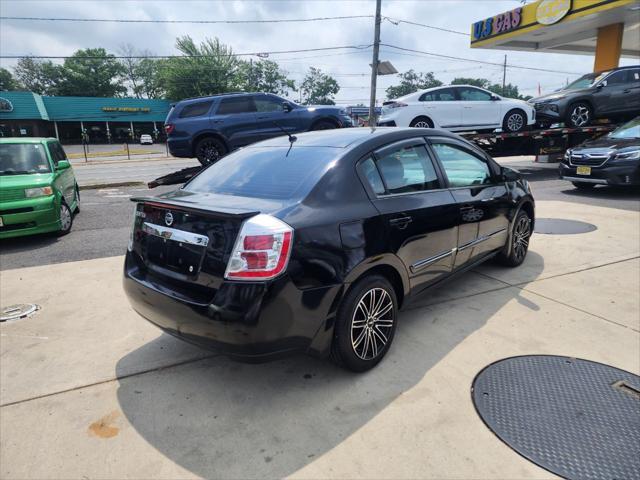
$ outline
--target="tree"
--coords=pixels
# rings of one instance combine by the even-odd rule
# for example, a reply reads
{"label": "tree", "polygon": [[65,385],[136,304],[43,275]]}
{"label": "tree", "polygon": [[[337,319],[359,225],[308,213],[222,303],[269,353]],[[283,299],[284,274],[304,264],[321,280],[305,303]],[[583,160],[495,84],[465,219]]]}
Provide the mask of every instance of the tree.
{"label": "tree", "polygon": [[126,73],[125,69],[113,54],[108,54],[104,48],[90,48],[82,50],[78,50],[70,57],[65,59],[61,72],[61,78],[55,88],[56,95],[74,96],[113,97],[127,94],[127,88],[122,83],[123,78]]}
{"label": "tree", "polygon": [[454,78],[451,82],[451,85],[471,85],[476,86],[480,88],[488,89],[491,85],[490,81],[486,79],[468,78],[463,77]]}
{"label": "tree", "polygon": [[11,91],[20,89],[20,85],[14,78],[10,71],[4,68],[0,68],[0,91]]}
{"label": "tree", "polygon": [[287,78],[287,72],[280,69],[279,65],[275,62],[270,60],[261,60],[257,62],[250,62],[242,61],[239,66],[237,83],[240,90],[252,92],[265,92],[283,95],[287,95],[292,90],[296,90],[295,84],[294,80]]}
{"label": "tree", "polygon": [[232,49],[215,38],[211,39],[206,39],[197,46],[189,35],[176,39],[176,47],[184,56],[170,58],[162,62],[159,66],[160,85],[164,88],[167,97],[176,100],[192,97],[211,95],[228,92],[237,89],[238,73],[240,62],[233,53]]}
{"label": "tree", "polygon": [[133,96],[137,98],[162,98],[164,95],[164,89],[162,88],[159,70],[162,60],[153,58],[140,58],[143,57],[151,57],[152,53],[147,50],[136,50],[134,46],[130,44],[124,44],[119,48],[119,52],[122,57],[121,62],[124,69],[124,77],[128,84],[128,88]]}
{"label": "tree", "polygon": [[406,72],[398,74],[401,80],[399,85],[391,86],[386,89],[386,94],[388,99],[395,99],[415,92],[419,90],[440,86],[443,83],[435,78],[433,72],[421,73],[417,73],[412,69]]}
{"label": "tree", "polygon": [[340,88],[336,80],[332,77],[324,73],[319,69],[310,66],[309,71],[301,84],[301,88],[303,96],[303,104],[308,105],[312,104],[331,105],[335,104],[334,99],[335,95],[339,92]]}
{"label": "tree", "polygon": [[54,64],[50,61],[42,61],[34,59],[30,57],[24,57],[19,59],[14,69],[15,76],[20,84],[28,91],[43,95],[55,95],[57,86],[62,78],[62,66]]}

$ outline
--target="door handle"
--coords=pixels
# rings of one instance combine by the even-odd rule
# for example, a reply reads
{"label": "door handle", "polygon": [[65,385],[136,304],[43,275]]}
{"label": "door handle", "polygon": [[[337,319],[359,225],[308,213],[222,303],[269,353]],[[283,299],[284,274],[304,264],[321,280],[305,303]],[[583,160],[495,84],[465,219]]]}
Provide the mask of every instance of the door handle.
{"label": "door handle", "polygon": [[627,89],[623,90],[623,93],[630,93],[631,91],[631,89]]}
{"label": "door handle", "polygon": [[224,120],[212,120],[212,123],[215,124],[219,124],[224,123]]}
{"label": "door handle", "polygon": [[406,217],[401,217],[390,219],[389,222],[390,225],[397,228],[402,229],[406,228],[408,224],[412,222],[412,217],[408,216],[404,216]]}
{"label": "door handle", "polygon": [[496,199],[492,197],[490,198],[485,198],[481,199],[481,202],[488,202],[493,201]]}

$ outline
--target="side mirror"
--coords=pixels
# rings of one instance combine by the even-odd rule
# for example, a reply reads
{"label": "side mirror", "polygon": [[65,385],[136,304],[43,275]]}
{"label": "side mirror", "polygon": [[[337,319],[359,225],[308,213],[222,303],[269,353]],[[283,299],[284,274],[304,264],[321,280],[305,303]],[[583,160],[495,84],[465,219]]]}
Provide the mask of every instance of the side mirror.
{"label": "side mirror", "polygon": [[602,82],[597,85],[596,88],[599,90],[603,88],[603,87],[607,85],[607,81],[606,80]]}
{"label": "side mirror", "polygon": [[56,169],[59,170],[64,170],[70,168],[70,162],[67,160],[60,160],[57,165]]}
{"label": "side mirror", "polygon": [[492,101],[499,101],[500,99],[501,98],[496,95],[492,95],[491,98]]}
{"label": "side mirror", "polygon": [[516,170],[509,168],[505,167],[502,167],[501,172],[503,181],[508,182],[513,182],[517,181],[521,179],[521,174]]}
{"label": "side mirror", "polygon": [[291,104],[287,103],[283,103],[283,109],[285,112],[289,112],[292,111],[292,107]]}

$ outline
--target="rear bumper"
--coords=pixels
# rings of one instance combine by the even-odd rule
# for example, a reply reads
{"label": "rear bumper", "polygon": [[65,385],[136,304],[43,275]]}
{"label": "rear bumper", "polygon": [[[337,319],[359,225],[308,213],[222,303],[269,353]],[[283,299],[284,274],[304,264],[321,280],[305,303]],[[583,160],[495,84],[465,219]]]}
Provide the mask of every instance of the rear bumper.
{"label": "rear bumper", "polygon": [[305,352],[323,356],[328,352],[333,330],[333,322],[329,320],[331,308],[341,286],[322,287],[306,290],[299,290],[286,275],[273,281],[252,283],[223,281],[218,288],[212,291],[210,300],[194,302],[185,298],[184,291],[173,290],[170,284],[143,271],[132,253],[128,252],[125,259],[124,278],[124,289],[134,310],[144,318],[168,333],[183,340],[222,354],[249,361],[264,361],[297,352]]}
{"label": "rear bumper", "polygon": [[169,138],[167,141],[169,151],[171,155],[175,157],[188,158],[192,158],[193,154],[191,145],[188,139],[181,139]]}
{"label": "rear bumper", "polygon": [[572,182],[580,182],[607,185],[624,185],[635,186],[640,185],[640,166],[636,161],[636,165],[607,165],[603,167],[591,167],[591,175],[577,175],[577,167],[568,165],[561,163],[559,167],[560,178]]}
{"label": "rear bumper", "polygon": [[11,238],[60,230],[59,214],[56,201],[54,196],[40,198],[28,199],[0,204],[0,215],[3,225],[0,229],[0,239]]}

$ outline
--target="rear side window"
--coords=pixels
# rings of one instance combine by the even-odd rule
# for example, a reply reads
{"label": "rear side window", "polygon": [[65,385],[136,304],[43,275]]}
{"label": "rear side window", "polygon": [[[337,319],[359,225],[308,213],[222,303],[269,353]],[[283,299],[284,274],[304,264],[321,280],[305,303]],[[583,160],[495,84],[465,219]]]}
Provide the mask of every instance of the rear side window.
{"label": "rear side window", "polygon": [[389,152],[378,158],[377,163],[378,168],[386,185],[387,191],[392,194],[423,191],[437,189],[441,187],[434,167],[423,144],[401,148]]}
{"label": "rear side window", "polygon": [[461,187],[487,184],[491,183],[491,173],[487,162],[460,147],[448,144],[440,143],[433,143],[433,147],[444,169],[449,181],[450,187]]}
{"label": "rear side window", "polygon": [[212,104],[212,101],[207,101],[203,102],[200,102],[187,105],[182,109],[179,115],[180,118],[185,118],[201,116],[205,115],[209,110]]}
{"label": "rear side window", "polygon": [[245,148],[228,155],[209,167],[185,186],[184,190],[256,198],[289,200],[293,202],[300,200],[306,196],[330,167],[336,159],[337,149],[325,147],[312,148],[306,147],[298,148],[294,145],[291,149],[284,147],[256,148]]}
{"label": "rear side window", "polygon": [[421,101],[452,101],[456,100],[454,90],[451,88],[447,88],[423,94],[419,99]]}
{"label": "rear side window", "polygon": [[226,98],[222,99],[217,111],[218,115],[232,114],[247,113],[256,111],[254,103],[252,98],[244,96],[242,97],[236,97]]}
{"label": "rear side window", "polygon": [[379,173],[372,158],[369,158],[361,163],[360,168],[362,173],[366,179],[374,193],[378,195],[385,193],[385,188]]}

